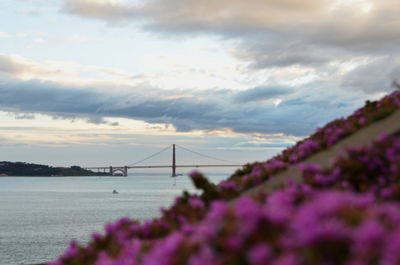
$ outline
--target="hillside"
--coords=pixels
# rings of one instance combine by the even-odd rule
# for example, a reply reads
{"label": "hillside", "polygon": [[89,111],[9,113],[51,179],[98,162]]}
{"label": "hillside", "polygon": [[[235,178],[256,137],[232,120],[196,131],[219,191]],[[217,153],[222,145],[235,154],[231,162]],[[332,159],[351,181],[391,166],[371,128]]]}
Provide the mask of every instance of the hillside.
{"label": "hillside", "polygon": [[212,184],[200,173],[194,172],[190,175],[195,185],[203,191],[201,195],[183,194],[172,207],[163,211],[162,217],[142,224],[126,218],[106,225],[104,234],[94,233],[88,246],[78,246],[74,241],[59,259],[51,263],[52,265],[71,264],[194,264],[400,264],[400,142],[399,127],[400,91],[396,91],[379,101],[367,102],[365,106],[346,118],[341,118],[331,122],[307,138],[268,161],[250,164],[234,173],[229,179],[217,185]]}
{"label": "hillside", "polygon": [[2,161],[0,164],[0,176],[90,176],[109,175],[106,173],[97,173],[92,171],[86,170],[78,166],[66,167],[53,167],[45,165],[36,164],[20,162],[12,162]]}

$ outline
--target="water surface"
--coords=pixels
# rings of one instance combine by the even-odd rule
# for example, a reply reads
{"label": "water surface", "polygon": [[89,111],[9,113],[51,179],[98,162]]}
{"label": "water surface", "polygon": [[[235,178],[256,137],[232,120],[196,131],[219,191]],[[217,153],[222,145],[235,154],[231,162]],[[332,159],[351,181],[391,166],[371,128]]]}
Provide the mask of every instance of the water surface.
{"label": "water surface", "polygon": [[[187,176],[172,178],[165,174],[138,174],[127,177],[0,177],[0,265],[33,264],[52,260],[62,254],[72,238],[81,243],[87,243],[93,231],[103,231],[104,224],[126,216],[142,221],[160,216],[159,208],[169,206],[176,196],[180,195],[183,190],[196,191]],[[225,179],[228,175],[213,175],[209,177],[215,182]],[[118,190],[118,194],[112,194],[113,189]]]}

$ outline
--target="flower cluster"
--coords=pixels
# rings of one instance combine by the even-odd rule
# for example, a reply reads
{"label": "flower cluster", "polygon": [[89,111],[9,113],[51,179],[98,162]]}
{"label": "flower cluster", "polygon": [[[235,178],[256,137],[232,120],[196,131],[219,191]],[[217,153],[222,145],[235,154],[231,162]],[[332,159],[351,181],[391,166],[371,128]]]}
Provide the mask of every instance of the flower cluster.
{"label": "flower cluster", "polygon": [[315,188],[334,189],[347,190],[355,192],[369,192],[374,194],[381,199],[385,199],[389,198],[400,199],[400,137],[392,136],[390,137],[383,133],[372,146],[366,146],[352,147],[347,149],[345,154],[340,154],[330,167],[323,169],[317,165],[304,164],[299,166],[303,172],[303,176],[304,182]]}
{"label": "flower cluster", "polygon": [[[81,251],[82,258],[80,263],[70,258],[70,255],[77,255],[79,251],[74,244],[61,259],[51,264],[95,264],[99,265],[158,264],[189,264],[193,265],[222,264],[368,264],[374,264],[378,260],[383,264],[398,264],[400,260],[400,209],[397,204],[388,202],[378,203],[373,195],[367,194],[362,195],[344,191],[318,191],[306,185],[296,186],[289,185],[286,189],[277,192],[262,201],[255,201],[249,198],[240,198],[235,205],[230,206],[224,201],[214,201],[204,219],[196,224],[187,224],[162,239],[141,239],[129,236],[129,231],[137,228],[136,224],[129,224],[120,221],[118,225],[127,226],[124,233],[120,231],[113,235],[120,239],[118,252],[111,247],[98,253],[91,260],[83,259],[86,252]],[[100,240],[98,244],[105,243]]]}
{"label": "flower cluster", "polygon": [[244,191],[272,178],[289,166],[298,163],[318,151],[331,146],[341,139],[372,123],[389,115],[400,108],[400,92],[396,91],[378,102],[367,102],[366,106],[347,118],[331,122],[306,139],[266,162],[250,164],[234,173],[229,179],[217,185],[210,183],[201,173],[193,172],[190,176],[195,186],[203,191],[199,196],[184,192],[169,209],[162,209],[162,217],[141,223],[125,218],[105,226],[105,235],[94,233],[88,246],[82,248],[73,241],[62,257],[50,264],[61,265],[96,264],[100,265],[119,264],[260,264],[267,262],[273,264],[367,264],[381,260],[386,264],[400,263],[400,208],[393,203],[400,198],[400,157],[399,138],[382,136],[373,147],[352,148],[348,150],[347,156],[339,157],[330,169],[322,169],[314,165],[302,165],[305,185],[296,186],[290,183],[283,189],[267,197],[262,194],[257,197],[257,201],[242,198],[229,207],[227,201],[238,197]]}

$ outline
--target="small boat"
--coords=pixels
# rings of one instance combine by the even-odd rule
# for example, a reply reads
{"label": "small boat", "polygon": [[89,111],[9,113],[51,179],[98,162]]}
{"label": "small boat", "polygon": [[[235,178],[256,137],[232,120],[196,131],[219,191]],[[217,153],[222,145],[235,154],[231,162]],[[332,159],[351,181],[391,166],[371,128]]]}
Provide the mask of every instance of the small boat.
{"label": "small boat", "polygon": [[118,194],[118,192],[114,189],[112,193],[114,194]]}

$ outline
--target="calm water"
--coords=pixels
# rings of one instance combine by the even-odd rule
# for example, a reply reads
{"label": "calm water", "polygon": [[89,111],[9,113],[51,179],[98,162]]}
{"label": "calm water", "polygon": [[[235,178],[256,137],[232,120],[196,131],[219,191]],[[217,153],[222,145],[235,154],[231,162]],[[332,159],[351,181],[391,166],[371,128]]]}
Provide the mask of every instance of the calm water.
{"label": "calm water", "polygon": [[[95,231],[103,231],[104,224],[125,216],[131,217],[141,221],[160,216],[159,208],[169,206],[177,195],[180,195],[183,190],[195,191],[188,177],[184,176],[173,178],[160,174],[149,174],[145,175],[131,175],[127,177],[64,177],[60,178],[32,177],[0,177],[0,264],[5,265],[31,264],[49,261],[62,254],[71,239],[75,239],[82,243],[86,243],[90,238],[91,233]],[[214,175],[209,178],[215,182],[225,179],[228,175]],[[112,194],[113,189],[118,190],[119,194]]]}

